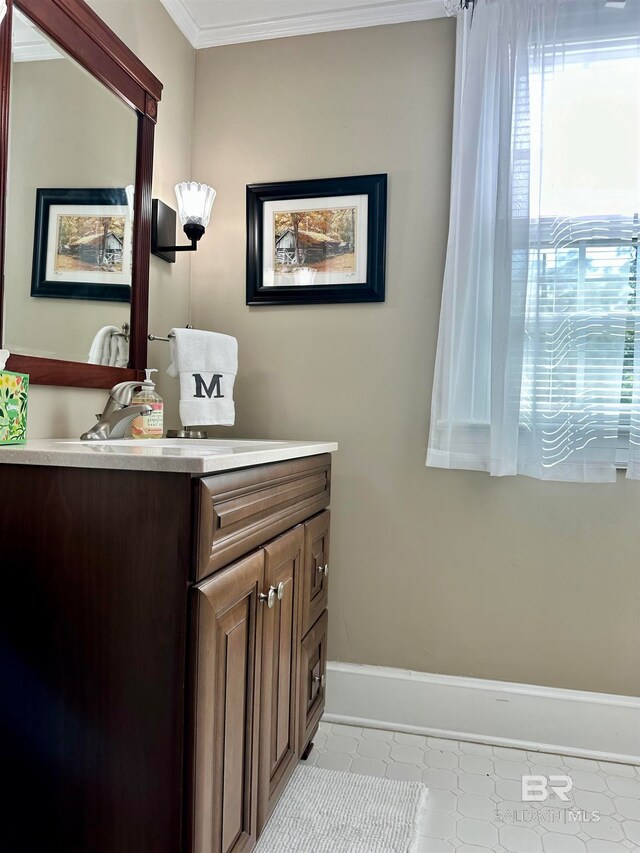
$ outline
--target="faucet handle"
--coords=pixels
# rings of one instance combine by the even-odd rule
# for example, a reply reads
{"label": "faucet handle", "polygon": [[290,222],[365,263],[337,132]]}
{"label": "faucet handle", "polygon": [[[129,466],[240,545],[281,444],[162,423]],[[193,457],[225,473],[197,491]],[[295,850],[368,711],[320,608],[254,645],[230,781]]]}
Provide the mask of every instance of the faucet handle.
{"label": "faucet handle", "polygon": [[113,401],[122,407],[130,405],[135,389],[138,389],[142,387],[142,381],[126,381],[117,384],[112,388],[109,395]]}

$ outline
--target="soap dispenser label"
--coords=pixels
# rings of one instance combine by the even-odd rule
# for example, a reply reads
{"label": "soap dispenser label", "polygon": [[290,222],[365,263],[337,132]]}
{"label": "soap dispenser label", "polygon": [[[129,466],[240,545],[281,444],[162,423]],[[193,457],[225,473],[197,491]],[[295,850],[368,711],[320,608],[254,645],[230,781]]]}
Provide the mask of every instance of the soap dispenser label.
{"label": "soap dispenser label", "polygon": [[144,404],[152,407],[152,412],[148,414],[139,416],[133,421],[131,433],[133,437],[154,437],[161,438],[163,435],[163,403],[159,402],[155,403],[152,402]]}

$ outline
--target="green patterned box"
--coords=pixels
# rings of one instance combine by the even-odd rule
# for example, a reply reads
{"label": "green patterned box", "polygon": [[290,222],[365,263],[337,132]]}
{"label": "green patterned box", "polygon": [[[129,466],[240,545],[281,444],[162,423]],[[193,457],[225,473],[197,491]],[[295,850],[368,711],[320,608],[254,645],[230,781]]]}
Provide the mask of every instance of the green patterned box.
{"label": "green patterned box", "polygon": [[0,445],[17,444],[23,444],[26,440],[27,416],[27,408],[29,379],[29,375],[0,370]]}

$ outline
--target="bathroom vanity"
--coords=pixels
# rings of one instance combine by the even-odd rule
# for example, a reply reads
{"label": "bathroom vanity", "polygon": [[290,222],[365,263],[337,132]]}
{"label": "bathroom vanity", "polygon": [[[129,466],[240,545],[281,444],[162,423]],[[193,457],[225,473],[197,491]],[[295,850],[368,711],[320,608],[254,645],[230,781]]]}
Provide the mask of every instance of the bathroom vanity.
{"label": "bathroom vanity", "polygon": [[[5,782],[0,807],[0,850],[7,853],[235,853],[251,850],[297,763],[309,747],[323,709],[326,642],[331,443],[138,441],[29,441],[25,447],[0,447],[0,561],[3,583],[0,611],[1,712],[0,759]],[[8,369],[29,374],[31,385],[105,389],[141,379],[147,356],[154,136],[163,84],[83,0],[7,0],[0,15],[0,346],[11,350]],[[129,356],[125,367],[85,362],[92,337],[108,326]],[[55,250],[49,243],[49,216],[84,221],[91,233],[70,232]],[[51,279],[48,257],[61,257],[60,275]],[[112,231],[93,223],[96,205]],[[109,270],[95,247],[109,248]]]}
{"label": "bathroom vanity", "polygon": [[3,799],[2,848],[13,853],[47,849],[78,853],[227,853],[251,850],[298,762],[307,754],[324,707],[329,556],[329,511],[332,444],[277,442],[124,442],[99,443],[51,441],[0,449],[0,525],[3,583],[0,625],[4,669],[2,763],[10,793]]}

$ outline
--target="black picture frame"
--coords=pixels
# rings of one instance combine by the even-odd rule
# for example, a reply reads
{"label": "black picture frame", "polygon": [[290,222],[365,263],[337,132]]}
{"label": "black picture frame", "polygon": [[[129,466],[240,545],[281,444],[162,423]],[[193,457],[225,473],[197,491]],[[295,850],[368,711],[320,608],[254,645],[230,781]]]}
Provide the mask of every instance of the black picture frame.
{"label": "black picture frame", "polygon": [[75,281],[52,281],[47,279],[47,262],[50,209],[53,205],[95,205],[101,207],[112,205],[127,206],[126,189],[114,188],[37,188],[36,193],[34,243],[31,288],[31,297],[38,297],[131,303],[132,284],[110,284]]}
{"label": "black picture frame", "polygon": [[[370,302],[383,302],[385,298],[386,220],[387,206],[387,174],[356,176],[246,185],[247,250],[246,261],[246,304],[250,306],[265,305],[291,305]],[[265,285],[263,263],[264,235],[264,206],[266,201],[282,201],[358,195],[367,195],[367,236],[366,281],[362,283],[295,285]]]}

